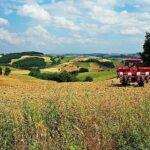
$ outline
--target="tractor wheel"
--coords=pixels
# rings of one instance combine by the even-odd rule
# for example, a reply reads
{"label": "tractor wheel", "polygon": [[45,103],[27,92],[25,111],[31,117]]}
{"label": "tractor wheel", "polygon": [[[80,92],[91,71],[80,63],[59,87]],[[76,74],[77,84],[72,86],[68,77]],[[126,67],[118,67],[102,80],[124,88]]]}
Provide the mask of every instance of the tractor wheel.
{"label": "tractor wheel", "polygon": [[146,79],[146,83],[149,83],[149,79]]}
{"label": "tractor wheel", "polygon": [[141,87],[144,87],[144,83],[145,82],[141,81],[137,84]]}
{"label": "tractor wheel", "polygon": [[127,81],[123,80],[122,82],[122,86],[127,86]]}

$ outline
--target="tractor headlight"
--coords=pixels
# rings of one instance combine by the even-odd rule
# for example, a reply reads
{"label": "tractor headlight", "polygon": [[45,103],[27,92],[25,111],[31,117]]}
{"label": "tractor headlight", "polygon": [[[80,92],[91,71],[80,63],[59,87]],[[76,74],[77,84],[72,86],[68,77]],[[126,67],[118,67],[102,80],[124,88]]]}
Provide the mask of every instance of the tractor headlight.
{"label": "tractor headlight", "polygon": [[148,72],[146,72],[145,75],[148,76],[150,75],[150,73]]}
{"label": "tractor headlight", "polygon": [[132,73],[130,72],[128,72],[128,76],[132,76]]}
{"label": "tractor headlight", "polygon": [[140,76],[142,74],[139,72],[137,72],[137,76]]}
{"label": "tractor headlight", "polygon": [[123,76],[123,72],[119,72],[119,75],[122,76]]}

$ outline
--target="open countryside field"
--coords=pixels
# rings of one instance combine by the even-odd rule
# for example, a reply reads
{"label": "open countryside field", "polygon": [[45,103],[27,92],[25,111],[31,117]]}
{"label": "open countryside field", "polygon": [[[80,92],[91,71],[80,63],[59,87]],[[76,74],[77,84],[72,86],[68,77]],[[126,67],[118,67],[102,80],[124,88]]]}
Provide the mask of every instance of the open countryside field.
{"label": "open countryside field", "polygon": [[[8,77],[0,77],[0,86],[1,128],[7,127],[7,135],[5,139],[8,143],[7,146],[14,147],[14,149],[38,148],[41,149],[92,149],[96,150],[103,149],[120,149],[127,148],[128,145],[132,147],[132,143],[129,138],[133,138],[135,144],[139,148],[144,141],[148,144],[150,136],[149,132],[150,108],[150,92],[148,92],[150,88],[150,84],[146,84],[144,88],[134,86],[124,87],[120,87],[118,79],[114,79],[105,81],[89,83],[58,83],[51,81],[45,81],[29,77],[22,76],[21,78],[13,74]],[[9,114],[5,119],[3,118],[4,112]],[[0,131],[0,137],[1,139],[3,134]],[[43,112],[46,115],[42,116]],[[20,120],[21,124],[17,122]],[[11,119],[13,116],[13,122]],[[141,135],[142,133],[142,137],[138,137]]]}
{"label": "open countryside field", "polygon": [[[133,150],[137,149],[142,150],[149,149],[150,142],[150,94],[149,92],[150,84],[145,84],[145,87],[140,87],[135,84],[125,87],[120,86],[118,78],[116,80],[116,67],[120,66],[124,63],[121,58],[114,58],[104,59],[99,57],[79,56],[48,56],[38,53],[38,58],[50,57],[51,62],[44,62],[47,61],[36,58],[32,59],[37,53],[33,52],[28,52],[31,56],[30,59],[25,59],[29,57],[23,53],[11,54],[5,55],[0,59],[3,75],[0,76],[0,149],[37,150],[107,150],[115,150],[113,149],[122,150],[130,149]],[[15,58],[21,59],[17,66],[9,63]],[[3,76],[8,66],[11,70],[11,74],[8,76]]]}
{"label": "open countryside field", "polygon": [[0,0],[0,150],[150,150],[150,0],[56,0]]}

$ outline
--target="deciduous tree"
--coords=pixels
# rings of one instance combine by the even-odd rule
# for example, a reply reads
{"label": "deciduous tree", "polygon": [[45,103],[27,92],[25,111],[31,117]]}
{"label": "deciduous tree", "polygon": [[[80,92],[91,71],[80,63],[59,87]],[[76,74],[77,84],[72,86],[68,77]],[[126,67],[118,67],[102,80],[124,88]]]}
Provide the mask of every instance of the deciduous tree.
{"label": "deciduous tree", "polygon": [[144,52],[140,54],[143,60],[145,65],[148,66],[150,66],[150,33],[147,32],[145,37],[145,41],[143,46]]}

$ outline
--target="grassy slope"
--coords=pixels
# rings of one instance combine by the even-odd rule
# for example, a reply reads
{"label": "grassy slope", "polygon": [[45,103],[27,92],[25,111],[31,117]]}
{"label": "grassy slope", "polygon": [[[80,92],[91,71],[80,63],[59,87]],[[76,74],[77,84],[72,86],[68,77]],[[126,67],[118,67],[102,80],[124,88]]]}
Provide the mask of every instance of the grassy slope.
{"label": "grassy slope", "polygon": [[115,70],[111,70],[109,71],[95,72],[80,73],[77,77],[78,79],[82,81],[83,80],[88,76],[92,77],[94,80],[95,81],[103,81],[109,79],[115,78],[116,76],[116,71]]}
{"label": "grassy slope", "polygon": [[114,64],[116,67],[122,66],[123,64],[122,60],[124,60],[120,58],[116,59],[118,58],[114,59],[110,59]]}
{"label": "grassy slope", "polygon": [[[76,61],[74,61],[78,58],[74,56],[65,56],[61,61],[61,63],[72,62],[74,65],[85,68],[88,68],[90,72],[85,73],[81,73],[76,77],[80,80],[83,81],[87,76],[91,76],[94,80],[95,81],[101,81],[113,78],[117,75],[116,74],[115,70],[113,70],[113,69],[109,71],[105,70],[107,71],[97,72],[101,70],[102,69],[98,67],[100,66],[96,63],[80,62]],[[15,69],[11,67],[12,72],[11,74],[15,76],[23,77],[24,76],[26,78],[29,72],[29,71],[22,70],[16,69]],[[43,72],[59,72],[58,69],[57,65],[56,67],[51,67],[40,70]],[[110,60],[114,62],[116,66],[121,64],[121,59],[112,59]],[[12,60],[12,62],[29,57],[37,57],[35,56],[22,56],[22,57],[18,59]],[[43,57],[48,64],[50,61],[49,57],[43,56]],[[41,56],[36,56],[39,57]]]}
{"label": "grassy slope", "polygon": [[75,56],[65,56],[61,61],[61,63],[64,63],[69,62],[76,58]]}

